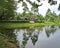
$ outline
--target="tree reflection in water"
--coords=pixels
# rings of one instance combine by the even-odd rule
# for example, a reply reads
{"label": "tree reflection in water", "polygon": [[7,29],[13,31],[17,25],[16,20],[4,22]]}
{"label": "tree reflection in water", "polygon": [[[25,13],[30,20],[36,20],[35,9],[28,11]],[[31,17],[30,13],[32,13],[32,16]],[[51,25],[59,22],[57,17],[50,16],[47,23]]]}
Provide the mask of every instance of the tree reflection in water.
{"label": "tree reflection in water", "polygon": [[52,33],[53,35],[56,30],[57,29],[56,26],[47,26],[47,28],[45,28],[45,30],[47,37],[51,37],[50,36]]}
{"label": "tree reflection in water", "polygon": [[[23,29],[22,28],[23,32],[22,31],[23,35],[22,44],[20,44],[20,48],[25,48],[26,45],[28,40],[29,40],[29,37],[32,41],[33,45],[35,45],[38,40],[38,36],[41,29],[42,32],[41,26],[39,29],[34,27],[33,28],[32,27]],[[17,29],[15,32],[16,32],[15,35],[17,33]]]}
{"label": "tree reflection in water", "polygon": [[33,45],[35,45],[36,41],[37,43],[39,33],[38,29],[35,29],[35,30],[32,35],[31,38]]}
{"label": "tree reflection in water", "polygon": [[[17,30],[15,31],[16,33],[15,34],[17,34],[17,36],[19,36],[20,39],[18,39],[19,40],[19,46],[20,46],[20,48],[26,48],[27,45],[28,44],[30,45],[30,43],[32,41],[31,45],[32,44],[32,46],[35,46],[37,44],[38,38],[40,39],[39,37],[42,37],[42,36],[40,36],[40,33],[42,35],[43,34],[43,36],[45,36],[46,37],[47,36],[47,37],[50,37],[51,34],[54,34],[55,31],[57,30],[57,27],[56,26],[46,26],[46,27],[40,27],[40,28],[39,27],[33,27],[33,28],[31,27],[30,28],[24,28],[24,29]],[[20,36],[22,34],[22,36]],[[45,36],[45,35],[47,35]],[[44,31],[45,30],[45,31]],[[18,38],[18,37],[17,38]]]}
{"label": "tree reflection in water", "polygon": [[36,29],[32,28],[32,30],[30,27],[30,31],[29,29],[27,33],[27,29],[23,34],[23,39],[22,44],[22,48],[25,48],[26,45],[28,40],[29,40],[30,37],[34,46],[36,42],[37,42],[38,38],[39,31]]}
{"label": "tree reflection in water", "polygon": [[26,45],[28,40],[29,40],[29,33],[28,32],[24,32],[23,35],[22,47],[23,48],[25,48]]}
{"label": "tree reflection in water", "polygon": [[0,35],[7,39],[9,39],[7,40],[13,43],[16,43],[16,37],[14,33],[13,34],[14,30],[15,29],[0,29]]}
{"label": "tree reflection in water", "polygon": [[[40,42],[40,39],[42,39],[43,37],[39,35],[42,35],[46,37],[47,36],[48,38],[47,39],[51,36],[51,33],[53,35],[56,32],[57,29],[57,26],[46,26],[46,27],[28,27],[28,28],[20,28],[20,29],[0,29],[0,35],[3,35],[5,37],[9,39],[10,42],[16,43],[16,39],[19,46],[20,46],[20,48],[26,48],[27,44],[31,45],[32,44],[32,46],[36,46],[37,43],[39,43],[37,42],[38,40],[39,39]],[[32,41],[32,43],[31,44],[29,44]],[[44,31],[45,30],[45,31]],[[45,35],[46,35],[46,36]],[[41,38],[40,38],[41,37]],[[45,38],[44,38],[45,39]],[[30,40],[30,41],[29,41]]]}

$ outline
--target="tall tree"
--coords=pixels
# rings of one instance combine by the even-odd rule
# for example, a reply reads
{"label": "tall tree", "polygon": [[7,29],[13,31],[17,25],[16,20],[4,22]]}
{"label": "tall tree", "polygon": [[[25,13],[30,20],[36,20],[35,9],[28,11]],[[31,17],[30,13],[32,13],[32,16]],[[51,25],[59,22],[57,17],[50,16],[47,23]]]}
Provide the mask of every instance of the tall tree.
{"label": "tall tree", "polygon": [[46,14],[46,18],[45,16],[46,21],[50,21],[55,22],[57,20],[57,16],[55,12],[52,13],[50,9],[49,8]]}
{"label": "tall tree", "polygon": [[[16,8],[16,3],[17,5],[16,1],[17,2],[16,0],[0,0],[0,20],[10,20],[14,18],[14,11]],[[44,4],[40,4],[40,5],[36,3],[29,0],[26,0],[28,2],[32,5],[33,10],[34,8],[34,13],[36,11],[37,12],[38,11],[38,7],[43,5]],[[24,9],[25,12],[28,8],[26,5],[27,4],[23,1],[25,0],[19,0],[18,1],[19,4],[20,2],[21,1],[23,2],[23,6],[25,6]],[[57,3],[57,1],[51,0],[47,0],[49,4],[50,3],[52,5]],[[38,3],[42,0],[35,0],[39,2]],[[44,1],[45,0],[43,0],[43,1]]]}
{"label": "tall tree", "polygon": [[14,0],[0,0],[0,20],[6,20],[13,19],[14,15],[14,10],[16,9],[16,5]]}

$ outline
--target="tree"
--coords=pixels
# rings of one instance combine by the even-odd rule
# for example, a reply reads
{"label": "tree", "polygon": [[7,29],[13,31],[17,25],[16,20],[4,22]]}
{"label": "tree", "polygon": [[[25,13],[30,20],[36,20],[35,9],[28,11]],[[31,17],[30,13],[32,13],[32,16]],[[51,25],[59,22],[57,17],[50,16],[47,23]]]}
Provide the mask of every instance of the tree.
{"label": "tree", "polygon": [[49,8],[46,14],[45,19],[47,21],[55,22],[56,21],[58,16],[56,14],[54,11],[52,13],[50,9]]}
{"label": "tree", "polygon": [[1,0],[0,3],[1,1],[0,6],[0,20],[9,20],[14,18],[14,10],[16,9],[16,5],[14,0]]}
{"label": "tree", "polygon": [[49,19],[50,17],[51,12],[49,8],[46,13],[45,20],[47,21],[51,20]]}
{"label": "tree", "polygon": [[[14,17],[14,15],[16,8],[17,3],[21,3],[19,2],[22,1],[24,8],[24,14],[26,11],[30,11],[29,10],[26,3],[25,4],[24,0],[18,0],[18,2],[14,0],[0,0],[1,4],[0,2],[0,20],[12,20]],[[31,7],[35,10],[32,12],[38,12],[38,7],[43,5],[44,4],[38,4],[34,2],[29,1],[31,0],[25,0],[28,2],[33,6]],[[57,3],[57,1],[52,0],[48,0],[48,3],[52,3],[52,5]],[[39,3],[40,1],[41,0],[37,0],[38,2]]]}
{"label": "tree", "polygon": [[45,19],[44,18],[41,14],[38,14],[37,17],[37,22],[43,23]]}

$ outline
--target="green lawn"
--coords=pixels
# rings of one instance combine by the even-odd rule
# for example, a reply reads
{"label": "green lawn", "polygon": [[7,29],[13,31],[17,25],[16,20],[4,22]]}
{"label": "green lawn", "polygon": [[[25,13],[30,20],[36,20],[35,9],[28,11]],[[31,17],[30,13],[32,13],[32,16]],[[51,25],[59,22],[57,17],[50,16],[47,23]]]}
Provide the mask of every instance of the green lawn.
{"label": "green lawn", "polygon": [[25,27],[36,26],[43,26],[54,25],[60,25],[60,24],[52,22],[47,22],[43,23],[0,23],[0,27],[3,28],[3,27],[6,28],[16,28]]}
{"label": "green lawn", "polygon": [[9,28],[14,28],[25,27],[36,26],[41,26],[45,24],[41,23],[0,23],[1,28],[2,27]]}

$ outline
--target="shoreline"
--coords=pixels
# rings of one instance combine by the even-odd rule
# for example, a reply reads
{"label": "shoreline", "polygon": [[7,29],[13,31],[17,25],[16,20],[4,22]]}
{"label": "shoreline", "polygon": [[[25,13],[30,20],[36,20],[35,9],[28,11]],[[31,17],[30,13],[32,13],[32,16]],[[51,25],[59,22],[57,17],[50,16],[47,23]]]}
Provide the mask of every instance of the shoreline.
{"label": "shoreline", "polygon": [[59,24],[57,23],[51,22],[39,23],[11,23],[7,22],[1,23],[0,21],[0,27],[3,28],[15,28],[28,27],[34,26],[39,27],[44,26],[48,26],[51,25],[49,26],[54,25],[60,26],[60,22]]}

